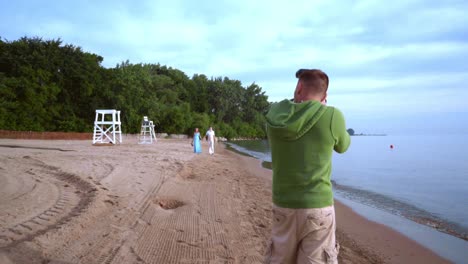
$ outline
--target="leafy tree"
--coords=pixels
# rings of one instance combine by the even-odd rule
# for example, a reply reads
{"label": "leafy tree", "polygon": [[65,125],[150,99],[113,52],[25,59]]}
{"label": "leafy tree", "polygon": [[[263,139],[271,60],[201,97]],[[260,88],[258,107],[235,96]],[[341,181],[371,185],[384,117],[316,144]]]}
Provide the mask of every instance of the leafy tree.
{"label": "leafy tree", "polygon": [[254,83],[244,88],[240,81],[222,77],[208,79],[206,75],[196,74],[190,78],[180,70],[158,64],[133,64],[128,61],[117,64],[116,67],[107,69],[102,66],[103,57],[83,51],[80,47],[62,43],[61,39],[51,40],[24,37],[14,41],[0,40],[0,129],[42,131],[92,131],[95,109],[121,109],[122,126],[124,133],[135,133],[139,131],[142,117],[147,116],[154,121],[158,132],[191,134],[196,126],[202,131],[213,125],[219,135],[227,138],[242,137],[265,137],[264,115],[269,106],[268,98],[259,86]]}

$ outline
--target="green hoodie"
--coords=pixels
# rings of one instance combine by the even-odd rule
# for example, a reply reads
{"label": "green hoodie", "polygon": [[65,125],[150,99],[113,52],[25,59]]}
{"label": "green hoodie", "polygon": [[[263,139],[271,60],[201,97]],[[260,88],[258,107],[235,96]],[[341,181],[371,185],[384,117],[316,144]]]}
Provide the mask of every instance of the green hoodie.
{"label": "green hoodie", "polygon": [[267,133],[271,149],[273,173],[273,202],[278,206],[288,208],[322,208],[333,204],[332,186],[330,179],[332,154],[333,150],[339,153],[345,152],[350,144],[350,137],[346,130],[345,120],[342,113],[336,108],[323,105],[317,101],[309,101],[301,103],[295,103],[288,100],[284,100],[272,105],[266,117],[267,121]]}

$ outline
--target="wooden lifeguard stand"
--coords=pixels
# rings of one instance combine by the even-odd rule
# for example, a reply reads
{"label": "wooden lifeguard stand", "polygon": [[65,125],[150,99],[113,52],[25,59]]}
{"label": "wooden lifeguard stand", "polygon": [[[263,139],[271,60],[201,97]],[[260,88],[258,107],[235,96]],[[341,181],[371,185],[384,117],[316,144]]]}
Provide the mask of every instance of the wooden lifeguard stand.
{"label": "wooden lifeguard stand", "polygon": [[103,144],[110,143],[114,144],[118,143],[122,143],[121,123],[120,116],[120,111],[113,109],[96,109],[96,115],[94,125],[93,144]]}
{"label": "wooden lifeguard stand", "polygon": [[150,120],[149,121],[147,116],[144,116],[143,119],[140,132],[139,140],[139,144],[152,144],[154,139],[155,142],[157,140],[154,128],[155,127],[153,121]]}

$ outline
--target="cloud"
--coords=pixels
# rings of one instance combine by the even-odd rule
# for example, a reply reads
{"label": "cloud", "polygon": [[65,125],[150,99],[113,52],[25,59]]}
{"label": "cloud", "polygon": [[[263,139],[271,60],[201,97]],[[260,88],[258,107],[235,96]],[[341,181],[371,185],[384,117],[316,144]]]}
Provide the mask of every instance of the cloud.
{"label": "cloud", "polygon": [[390,112],[397,108],[403,111],[429,112],[466,111],[465,103],[468,66],[468,29],[467,2],[459,0],[435,1],[411,0],[396,0],[389,3],[373,0],[350,1],[300,0],[276,2],[262,0],[256,1],[191,1],[185,0],[163,1],[63,1],[39,2],[19,0],[3,3],[0,12],[0,31],[3,38],[13,40],[25,35],[49,38],[61,38],[66,43],[80,46],[86,51],[104,56],[104,66],[109,67],[128,59],[133,63],[158,63],[182,70],[189,76],[197,73],[215,77],[222,76],[241,80],[245,86],[254,82],[261,86],[272,102],[291,97],[297,81],[294,76],[296,70],[303,67],[320,68],[327,72],[331,78],[330,101],[354,115],[365,115],[373,111]]}

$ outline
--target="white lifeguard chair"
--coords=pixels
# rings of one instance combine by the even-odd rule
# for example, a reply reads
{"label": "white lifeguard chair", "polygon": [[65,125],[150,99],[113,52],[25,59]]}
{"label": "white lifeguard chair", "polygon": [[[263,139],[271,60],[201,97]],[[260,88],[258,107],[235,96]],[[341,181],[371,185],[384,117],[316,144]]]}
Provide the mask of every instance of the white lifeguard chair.
{"label": "white lifeguard chair", "polygon": [[96,109],[96,115],[94,124],[93,143],[94,144],[98,143],[101,144],[111,143],[114,144],[118,143],[122,143],[121,123],[120,116],[120,111],[113,109]]}
{"label": "white lifeguard chair", "polygon": [[150,120],[149,121],[147,116],[144,116],[143,119],[140,132],[139,140],[139,144],[152,144],[154,139],[154,141],[157,141],[155,132],[154,127],[155,127],[153,121]]}

